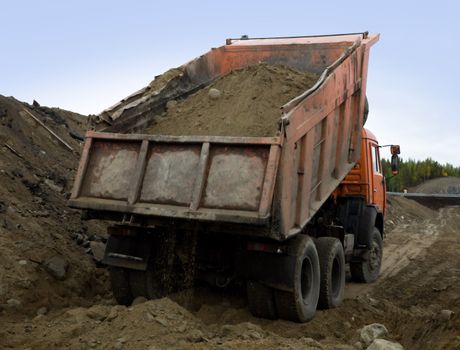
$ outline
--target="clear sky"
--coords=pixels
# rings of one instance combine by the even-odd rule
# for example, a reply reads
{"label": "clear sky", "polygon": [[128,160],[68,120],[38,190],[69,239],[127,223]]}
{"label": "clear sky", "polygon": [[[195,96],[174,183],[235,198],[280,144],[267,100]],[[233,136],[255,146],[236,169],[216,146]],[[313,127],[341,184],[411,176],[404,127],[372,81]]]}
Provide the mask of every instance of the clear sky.
{"label": "clear sky", "polygon": [[41,0],[0,0],[1,23],[0,28],[0,94],[15,97],[30,103],[35,99],[43,105],[55,106],[86,114],[96,114],[147,84],[157,75],[172,67],[180,65],[214,47],[222,45],[227,37],[238,37],[243,34],[251,36],[281,36],[369,31],[381,33],[381,40],[372,48],[368,79],[368,92],[370,111],[367,127],[375,133],[382,143],[401,143],[402,158],[424,159],[428,157],[460,167],[460,121],[458,104],[460,100],[460,2],[456,1],[293,1],[289,0],[279,1],[191,1]]}

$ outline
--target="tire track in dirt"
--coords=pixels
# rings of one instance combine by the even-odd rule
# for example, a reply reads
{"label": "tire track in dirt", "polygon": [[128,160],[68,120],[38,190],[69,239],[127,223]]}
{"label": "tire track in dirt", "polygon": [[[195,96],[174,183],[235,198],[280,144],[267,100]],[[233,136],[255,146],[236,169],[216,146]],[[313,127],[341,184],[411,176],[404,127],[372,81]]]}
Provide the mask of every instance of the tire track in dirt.
{"label": "tire track in dirt", "polygon": [[380,277],[376,282],[368,284],[364,284],[348,282],[345,291],[345,298],[348,299],[363,295],[368,293],[378,286],[381,281],[387,278],[395,275],[426,250],[437,240],[440,233],[444,230],[447,223],[455,211],[452,211],[450,207],[440,209],[435,217],[418,221],[412,220],[408,223],[397,225],[391,232],[387,234],[384,244],[383,259]]}

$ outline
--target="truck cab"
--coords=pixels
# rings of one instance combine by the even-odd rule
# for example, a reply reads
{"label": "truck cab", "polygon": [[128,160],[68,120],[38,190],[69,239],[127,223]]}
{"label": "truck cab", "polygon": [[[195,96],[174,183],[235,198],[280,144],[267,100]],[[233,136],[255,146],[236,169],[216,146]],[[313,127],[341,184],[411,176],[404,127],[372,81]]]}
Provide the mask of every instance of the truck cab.
{"label": "truck cab", "polygon": [[[385,178],[383,173],[380,155],[380,147],[376,137],[372,132],[367,129],[363,128],[362,132],[361,151],[361,155],[354,167],[343,180],[333,195],[337,197],[362,197],[368,205],[374,206],[378,213],[384,216],[386,204],[386,193]],[[383,227],[378,228],[383,232]]]}
{"label": "truck cab", "polygon": [[362,128],[361,156],[352,169],[337,188],[333,195],[337,204],[338,217],[344,228],[345,234],[353,237],[353,249],[348,250],[347,259],[350,263],[350,268],[353,280],[360,282],[372,282],[379,276],[383,248],[382,243],[384,232],[384,219],[386,203],[386,186],[380,156],[380,147],[375,135],[367,129]]}

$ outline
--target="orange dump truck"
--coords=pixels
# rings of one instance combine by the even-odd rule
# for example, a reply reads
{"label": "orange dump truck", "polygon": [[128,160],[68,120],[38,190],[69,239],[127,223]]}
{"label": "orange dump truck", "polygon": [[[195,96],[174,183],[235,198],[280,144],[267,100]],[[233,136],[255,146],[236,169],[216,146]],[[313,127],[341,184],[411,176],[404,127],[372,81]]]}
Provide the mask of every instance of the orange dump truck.
{"label": "orange dump truck", "polygon": [[[87,132],[84,146],[69,206],[85,210],[87,218],[111,221],[104,261],[110,268],[114,295],[119,303],[128,304],[136,297],[158,298],[202,280],[222,288],[234,282],[247,286],[249,310],[256,316],[305,322],[312,318],[317,307],[328,308],[339,305],[343,297],[346,263],[350,263],[352,278],[364,282],[374,281],[379,275],[382,250],[385,187],[379,157],[379,146],[373,134],[363,128],[367,105],[365,94],[369,52],[379,35],[355,34],[289,38],[229,39],[224,46],[212,50],[175,70],[171,70],[147,87],[128,97],[96,118],[96,131]],[[170,100],[184,98],[232,71],[261,63],[285,65],[300,71],[317,73],[319,78],[315,85],[280,108],[278,133],[270,137],[192,136],[149,135],[141,133]]]}

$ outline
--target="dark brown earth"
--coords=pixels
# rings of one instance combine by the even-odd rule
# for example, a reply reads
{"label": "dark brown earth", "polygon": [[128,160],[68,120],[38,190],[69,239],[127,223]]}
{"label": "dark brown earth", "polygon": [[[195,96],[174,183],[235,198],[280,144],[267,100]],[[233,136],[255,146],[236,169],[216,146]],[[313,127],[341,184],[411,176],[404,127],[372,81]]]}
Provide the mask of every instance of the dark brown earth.
{"label": "dark brown earth", "polygon": [[[78,234],[93,242],[103,238],[105,227],[97,223],[81,221],[79,212],[69,209],[66,205],[81,145],[69,136],[69,130],[83,132],[85,117],[61,110],[30,106],[10,98],[0,98],[0,349],[248,349],[353,349],[358,339],[357,331],[365,325],[376,322],[384,324],[390,330],[387,339],[401,343],[407,349],[460,349],[460,208],[454,207],[432,210],[406,198],[390,197],[382,274],[378,281],[368,285],[347,283],[345,303],[336,309],[318,311],[313,321],[302,325],[280,320],[273,321],[255,318],[249,312],[244,294],[234,290],[217,290],[202,286],[163,299],[146,302],[131,307],[117,306],[109,290],[105,268],[98,267],[82,246],[78,245],[75,239]],[[26,107],[75,148],[76,153],[69,152],[31,119],[18,113]],[[54,278],[45,268],[46,259],[59,255],[68,262],[68,268],[63,279]],[[446,317],[446,309],[454,312]]]}
{"label": "dark brown earth", "polygon": [[151,134],[176,135],[205,135],[228,136],[274,136],[279,129],[278,125],[281,115],[280,107],[309,88],[317,81],[318,75],[300,72],[285,66],[261,64],[239,70],[235,70],[182,101],[169,101],[167,111],[162,115],[157,117],[155,123],[146,131]]}
{"label": "dark brown earth", "polygon": [[[97,223],[81,222],[79,211],[69,209],[66,204],[72,184],[72,179],[79,159],[80,143],[70,136],[69,131],[84,134],[86,118],[80,115],[66,111],[41,107],[33,107],[11,98],[0,96],[0,313],[4,315],[16,314],[35,315],[37,310],[42,307],[50,309],[79,305],[90,305],[107,295],[106,273],[105,269],[96,268],[91,258],[83,252],[88,248],[79,247],[74,240],[77,236],[86,241],[89,236],[94,238],[104,234],[104,226]],[[46,272],[45,261],[56,256],[63,257],[63,264],[68,264],[66,278],[61,281]],[[27,114],[23,112],[24,108],[31,112],[75,149],[75,152],[70,151],[52,136]],[[17,301],[20,305],[12,305]]]}
{"label": "dark brown earth", "polygon": [[[445,208],[438,212],[426,213],[412,219],[407,215],[403,225],[388,233],[385,243],[385,252],[382,276],[376,283],[365,285],[348,283],[346,288],[347,296],[342,306],[336,309],[318,311],[313,321],[305,324],[300,324],[279,320],[273,321],[254,318],[248,311],[244,295],[202,287],[166,298],[147,302],[131,307],[108,305],[96,303],[91,307],[70,307],[53,309],[49,314],[42,316],[0,318],[0,342],[5,348],[22,349],[165,349],[355,349],[354,344],[359,340],[357,331],[365,325],[376,322],[384,324],[390,332],[386,338],[403,344],[406,349],[457,349],[460,345],[460,262],[458,258],[460,247],[460,212],[458,208]],[[397,215],[404,216],[406,210],[413,211],[418,204],[403,198],[397,198],[399,207]],[[441,310],[447,309],[454,312],[449,318],[445,318]]]}

